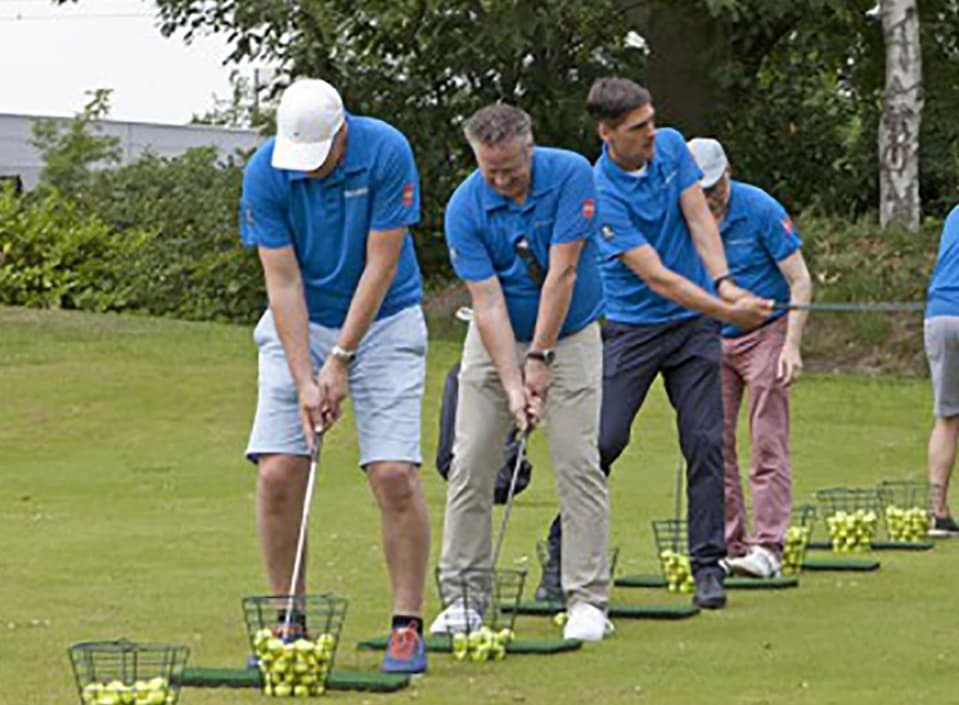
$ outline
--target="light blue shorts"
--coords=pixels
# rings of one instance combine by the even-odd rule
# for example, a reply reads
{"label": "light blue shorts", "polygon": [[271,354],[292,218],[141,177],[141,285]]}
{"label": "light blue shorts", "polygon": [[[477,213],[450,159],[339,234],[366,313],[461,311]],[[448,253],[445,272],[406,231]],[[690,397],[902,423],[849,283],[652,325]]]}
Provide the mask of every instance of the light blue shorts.
{"label": "light blue shorts", "polygon": [[[349,371],[349,394],[352,400],[359,443],[361,467],[378,460],[421,464],[421,410],[425,381],[427,334],[422,308],[412,306],[372,324],[362,341]],[[258,403],[246,455],[255,464],[261,454],[309,455],[300,420],[297,393],[271,313],[268,309],[261,318],[254,332],[254,340],[259,350]],[[339,330],[310,323],[310,347],[314,372],[318,373],[329,350],[337,343]]]}

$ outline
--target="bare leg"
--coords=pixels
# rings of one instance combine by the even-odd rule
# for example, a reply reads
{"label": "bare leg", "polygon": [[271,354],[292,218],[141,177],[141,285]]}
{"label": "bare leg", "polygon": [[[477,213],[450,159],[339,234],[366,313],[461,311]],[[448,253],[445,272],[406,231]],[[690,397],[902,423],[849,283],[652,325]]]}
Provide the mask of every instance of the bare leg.
{"label": "bare leg", "polygon": [[[256,520],[261,549],[271,589],[274,594],[287,594],[290,588],[309,469],[309,459],[300,455],[262,455],[259,460],[256,505]],[[306,556],[304,556],[296,589],[296,593],[304,593],[306,589]]]}
{"label": "bare leg", "polygon": [[370,486],[381,510],[381,528],[385,556],[391,580],[393,599],[393,614],[422,616],[425,578],[430,546],[430,530],[425,499],[421,486],[417,467],[411,463],[383,461],[369,464],[366,468]]}
{"label": "bare leg", "polygon": [[945,418],[937,417],[929,439],[928,454],[929,481],[933,486],[934,498],[933,511],[936,516],[942,517],[950,515],[947,499],[948,488],[951,474],[956,457],[957,445],[957,437],[959,437],[959,415]]}

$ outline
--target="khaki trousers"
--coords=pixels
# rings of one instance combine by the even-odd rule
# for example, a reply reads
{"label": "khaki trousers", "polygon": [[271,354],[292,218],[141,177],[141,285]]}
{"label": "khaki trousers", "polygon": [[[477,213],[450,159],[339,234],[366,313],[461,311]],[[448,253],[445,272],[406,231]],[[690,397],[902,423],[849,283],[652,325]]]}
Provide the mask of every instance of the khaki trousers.
{"label": "khaki trousers", "polygon": [[[602,346],[598,323],[593,323],[582,330],[558,341],[545,414],[545,431],[554,470],[563,528],[562,561],[562,582],[568,604],[587,602],[605,609],[608,602],[609,580],[607,549],[609,523],[609,500],[606,479],[599,464],[598,435],[602,390]],[[467,334],[459,378],[460,393],[456,416],[453,458],[449,478],[440,567],[441,592],[447,605],[462,587],[461,571],[489,568],[492,560],[492,511],[495,480],[502,461],[502,445],[511,423],[507,400],[499,378],[475,325],[471,325]],[[529,344],[516,343],[517,361],[523,361]],[[482,586],[470,585],[471,591]]]}

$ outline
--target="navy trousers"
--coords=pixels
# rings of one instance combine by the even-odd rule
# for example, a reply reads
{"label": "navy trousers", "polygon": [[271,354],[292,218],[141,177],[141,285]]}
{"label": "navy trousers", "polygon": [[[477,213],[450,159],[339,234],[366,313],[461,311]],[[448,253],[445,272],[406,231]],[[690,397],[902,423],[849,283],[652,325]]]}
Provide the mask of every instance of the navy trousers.
{"label": "navy trousers", "polygon": [[[639,326],[609,322],[603,330],[604,350],[604,380],[599,442],[602,468],[608,477],[613,464],[629,444],[633,422],[657,374],[662,374],[668,398],[676,412],[678,434],[687,469],[688,547],[694,574],[723,573],[718,561],[725,556],[724,531],[723,430],[720,324],[712,319],[697,316],[676,322]],[[558,556],[561,543],[561,524],[557,515],[550,529],[549,542],[552,555]]]}

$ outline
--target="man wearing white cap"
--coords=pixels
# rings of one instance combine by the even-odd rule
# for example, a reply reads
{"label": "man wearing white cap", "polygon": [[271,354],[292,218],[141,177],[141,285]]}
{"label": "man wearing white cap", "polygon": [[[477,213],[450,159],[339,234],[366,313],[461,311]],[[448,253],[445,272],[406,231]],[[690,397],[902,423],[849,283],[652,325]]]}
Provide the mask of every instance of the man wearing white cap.
{"label": "man wearing white cap", "polygon": [[[423,672],[426,668],[421,616],[429,540],[427,512],[418,474],[420,462],[420,416],[425,377],[426,329],[421,307],[421,277],[408,228],[419,220],[419,180],[410,145],[398,130],[379,120],[347,114],[337,90],[323,80],[299,79],[286,89],[277,112],[277,135],[259,147],[245,170],[241,208],[241,229],[244,243],[258,247],[270,304],[253,333],[259,352],[259,398],[246,456],[258,466],[257,523],[263,557],[273,593],[286,593],[290,587],[309,468],[309,455],[321,433],[338,420],[347,391],[352,395],[362,467],[381,511],[383,542],[392,585],[393,626],[382,670],[394,672]],[[306,592],[303,570],[295,592]]]}
{"label": "man wearing white cap", "polygon": [[[807,313],[802,310],[774,311],[761,326],[751,329],[728,325],[723,326],[723,369],[725,516],[728,565],[735,574],[763,578],[779,574],[785,534],[790,522],[791,498],[791,472],[789,442],[789,386],[802,372],[800,346]],[[737,284],[760,296],[797,305],[809,304],[811,296],[811,280],[800,249],[802,243],[785,209],[762,189],[730,179],[728,162],[722,146],[716,139],[695,138],[687,144],[704,176],[700,180],[709,207],[719,227],[731,276]],[[747,535],[742,486],[736,454],[736,428],[744,390],[748,390],[748,412],[753,455],[749,474],[753,504],[752,534]]]}

